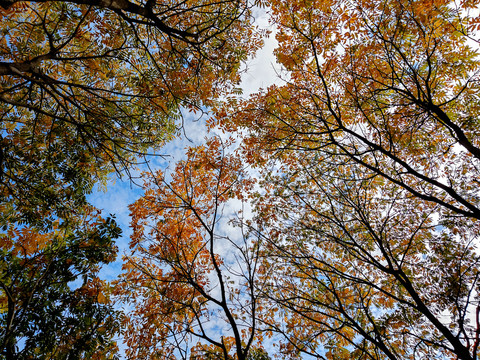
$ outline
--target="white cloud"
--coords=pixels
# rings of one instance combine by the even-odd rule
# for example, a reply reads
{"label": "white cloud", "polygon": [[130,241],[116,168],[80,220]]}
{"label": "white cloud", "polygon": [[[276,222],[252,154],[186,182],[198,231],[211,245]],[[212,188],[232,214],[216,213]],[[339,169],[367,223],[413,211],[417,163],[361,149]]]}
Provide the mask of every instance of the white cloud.
{"label": "white cloud", "polygon": [[280,66],[277,62],[275,57],[273,54],[273,50],[277,47],[278,43],[275,38],[276,28],[269,23],[268,18],[269,17],[268,12],[264,9],[257,9],[254,14],[259,29],[269,31],[270,35],[264,38],[264,44],[263,48],[259,50],[255,56],[247,61],[244,68],[244,73],[242,77],[242,81],[240,87],[242,88],[244,96],[248,96],[259,91],[260,89],[264,89],[271,85],[280,82],[277,74],[280,70]]}

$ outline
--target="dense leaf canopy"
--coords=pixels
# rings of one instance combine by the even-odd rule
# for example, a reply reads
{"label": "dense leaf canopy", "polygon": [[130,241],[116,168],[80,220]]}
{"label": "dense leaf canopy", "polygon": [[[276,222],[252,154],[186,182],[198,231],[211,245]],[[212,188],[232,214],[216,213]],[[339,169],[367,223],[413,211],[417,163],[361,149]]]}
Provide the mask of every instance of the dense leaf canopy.
{"label": "dense leaf canopy", "polygon": [[[222,214],[229,199],[242,198],[242,192],[251,187],[252,183],[245,176],[240,160],[231,154],[225,154],[225,145],[217,138],[213,138],[206,145],[188,149],[188,159],[178,163],[172,174],[172,179],[169,183],[161,171],[150,175],[145,185],[145,194],[130,206],[133,232],[131,243],[132,254],[125,258],[124,273],[117,285],[119,295],[134,307],[127,320],[128,356],[132,358],[152,358],[225,359],[247,360],[252,349],[258,342],[255,318],[259,300],[258,290],[253,287],[257,275],[258,251],[251,251],[247,233],[236,241],[216,229],[221,226]],[[228,333],[219,333],[217,327],[229,327]],[[237,261],[239,266],[231,263],[232,254]],[[215,323],[213,330],[209,324],[210,320]],[[220,248],[225,249],[225,254],[218,253]],[[252,351],[261,354],[260,348]]]}
{"label": "dense leaf canopy", "polygon": [[271,327],[285,337],[286,346],[296,356],[302,353],[333,359],[395,359],[442,358],[477,359],[479,343],[478,252],[480,186],[479,102],[478,16],[474,15],[479,3],[474,1],[271,1],[272,20],[278,27],[276,56],[288,75],[285,86],[273,86],[245,101],[231,100],[230,107],[220,110],[218,123],[232,131],[242,129],[245,134],[244,158],[264,173],[263,189],[257,200],[257,220],[269,245],[264,252],[271,270],[266,296],[289,312],[286,326],[271,320]]}
{"label": "dense leaf canopy", "polygon": [[84,196],[96,181],[112,170],[127,171],[136,157],[172,138],[180,126],[181,107],[195,111],[215,102],[215,98],[238,80],[239,65],[259,44],[253,37],[247,4],[241,0],[219,2],[205,1],[128,2],[78,1],[27,2],[3,1],[0,8],[1,27],[0,44],[0,117],[2,124],[0,161],[1,201],[3,217],[32,222],[39,218],[45,223],[45,216],[64,216],[78,205],[85,202]]}
{"label": "dense leaf canopy", "polygon": [[[239,82],[239,65],[259,47],[248,3],[239,0],[215,1],[18,1],[0,0],[1,31],[0,38],[0,205],[2,232],[1,286],[2,356],[67,358],[116,356],[113,338],[122,327],[128,359],[269,359],[272,354],[281,359],[477,359],[480,345],[480,237],[479,2],[475,0],[275,0],[257,2],[266,6],[279,43],[274,53],[282,67],[282,82],[243,99],[233,87]],[[153,169],[145,175],[144,194],[130,206],[132,221],[131,253],[125,255],[123,273],[114,284],[113,295],[130,310],[124,317],[113,309],[109,296],[112,290],[95,276],[99,266],[113,260],[118,229],[113,219],[101,219],[85,200],[93,185],[113,171],[126,172],[139,156],[156,149],[174,136],[183,122],[182,111],[202,112],[207,106],[215,110],[208,126],[230,132],[237,142],[214,137],[191,149],[172,171]]]}
{"label": "dense leaf canopy", "polygon": [[8,359],[44,358],[49,359],[112,358],[117,350],[113,337],[118,336],[121,317],[109,300],[109,285],[96,278],[99,267],[114,260],[116,252],[114,241],[121,233],[112,218],[102,219],[88,203],[87,198],[96,183],[105,181],[112,172],[129,176],[134,165],[150,152],[158,152],[161,145],[176,136],[183,123],[182,113],[188,111],[201,115],[206,106],[213,106],[219,97],[238,82],[240,65],[260,44],[254,33],[248,2],[242,0],[212,1],[17,1],[1,0],[0,5],[0,212],[1,239],[0,288],[0,355]]}
{"label": "dense leaf canopy", "polygon": [[76,229],[61,228],[56,225],[50,233],[42,233],[30,228],[15,229],[12,225],[1,238],[0,269],[1,306],[0,315],[0,358],[5,359],[66,359],[90,357],[97,358],[105,358],[116,353],[117,348],[111,337],[119,332],[120,314],[113,309],[105,284],[97,277],[100,266],[115,260],[116,250],[114,240],[119,237],[121,231],[112,219],[103,220],[94,213],[80,224],[76,224]]}

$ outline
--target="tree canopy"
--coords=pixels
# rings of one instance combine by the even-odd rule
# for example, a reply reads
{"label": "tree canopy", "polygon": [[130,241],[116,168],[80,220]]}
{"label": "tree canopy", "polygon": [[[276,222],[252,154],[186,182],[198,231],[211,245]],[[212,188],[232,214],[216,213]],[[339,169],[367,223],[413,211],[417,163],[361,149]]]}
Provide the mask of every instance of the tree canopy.
{"label": "tree canopy", "polygon": [[305,354],[331,359],[377,359],[442,358],[477,359],[479,345],[478,246],[480,199],[479,175],[480,155],[478,105],[478,3],[473,1],[271,1],[272,21],[278,26],[276,55],[286,72],[285,85],[271,87],[243,101],[231,100],[230,105],[219,111],[218,123],[231,131],[242,130],[245,134],[244,159],[263,172],[263,190],[257,198],[257,223],[261,223],[267,247],[265,254],[271,273],[265,296],[289,313],[285,325],[271,320],[270,326],[285,338],[285,344],[296,357]]}
{"label": "tree canopy", "polygon": [[26,227],[19,229],[11,225],[1,237],[0,258],[0,325],[0,358],[9,360],[14,359],[75,359],[89,357],[96,359],[107,358],[115,354],[118,349],[113,338],[119,333],[121,314],[113,306],[109,298],[109,290],[98,277],[98,272],[101,265],[114,261],[116,254],[115,239],[119,237],[121,230],[112,218],[102,219],[94,212],[73,228],[59,227],[57,223],[51,232],[45,233]]}
{"label": "tree canopy", "polygon": [[31,222],[38,216],[44,223],[47,216],[63,216],[85,201],[84,196],[94,183],[111,171],[128,171],[138,155],[147,153],[173,137],[181,125],[181,107],[194,111],[215,103],[215,98],[239,80],[238,70],[241,63],[259,44],[254,38],[248,4],[241,0],[218,2],[207,0],[203,1],[132,2],[50,1],[2,1],[0,14],[2,23],[0,43],[0,117],[2,122],[0,172],[3,216]]}
{"label": "tree canopy", "polygon": [[175,137],[183,125],[182,111],[202,113],[206,107],[216,104],[217,98],[238,83],[240,64],[261,44],[254,31],[248,2],[242,0],[212,1],[7,1],[0,1],[0,222],[2,243],[1,284],[1,355],[8,359],[44,358],[69,359],[89,357],[106,358],[114,356],[116,347],[113,339],[119,335],[121,317],[109,300],[109,285],[97,279],[98,267],[115,260],[116,248],[113,240],[121,235],[113,218],[102,219],[86,200],[96,183],[105,182],[111,172],[129,176],[133,166],[149,153],[156,153],[163,144]]}
{"label": "tree canopy", "polygon": [[[219,138],[213,138],[204,146],[188,149],[188,159],[177,164],[169,183],[162,172],[152,174],[145,186],[145,194],[131,206],[133,234],[131,244],[132,254],[125,258],[125,273],[117,284],[121,295],[135,307],[127,321],[128,356],[132,358],[172,358],[177,357],[193,359],[249,359],[250,349],[259,346],[256,321],[258,308],[260,308],[259,291],[254,285],[258,276],[259,251],[251,248],[248,233],[243,234],[239,239],[232,238],[216,229],[221,226],[222,214],[229,199],[242,198],[242,192],[251,187],[251,180],[247,179],[238,158],[224,153],[226,148]],[[219,333],[218,327],[227,327],[231,329],[226,333]],[[222,247],[226,253],[219,253]]]}
{"label": "tree canopy", "polygon": [[[2,0],[1,5],[0,111],[2,124],[0,158],[2,247],[1,274],[2,357],[66,358],[115,356],[114,337],[121,329],[129,359],[299,359],[477,359],[480,342],[479,236],[480,232],[479,3],[475,0],[268,0],[255,3],[266,7],[278,42],[275,54],[282,67],[280,83],[243,99],[234,88],[238,83],[240,66],[260,45],[247,1],[37,1],[21,2]],[[211,137],[202,145],[186,149],[186,157],[171,170],[154,168],[144,174],[144,194],[131,205],[131,252],[124,256],[123,272],[111,287],[96,277],[97,267],[112,260],[119,231],[113,219],[102,219],[85,200],[93,185],[113,171],[125,172],[143,155],[170,140],[182,124],[182,111],[202,112],[207,108],[214,113],[207,126],[229,133]],[[113,308],[110,296],[130,310],[122,315]]]}

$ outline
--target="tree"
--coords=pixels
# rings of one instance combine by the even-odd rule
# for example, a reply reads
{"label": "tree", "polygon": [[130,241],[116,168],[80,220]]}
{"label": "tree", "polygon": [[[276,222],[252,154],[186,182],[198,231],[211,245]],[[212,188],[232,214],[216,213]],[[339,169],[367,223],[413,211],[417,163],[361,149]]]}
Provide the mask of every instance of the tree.
{"label": "tree", "polygon": [[274,86],[243,101],[230,100],[230,108],[219,109],[217,122],[230,131],[242,130],[245,135],[244,155],[246,160],[264,170],[263,190],[257,202],[258,222],[264,225],[263,236],[270,244],[270,287],[266,294],[289,314],[287,323],[271,322],[271,327],[285,336],[285,345],[293,355],[304,353],[331,359],[477,358],[480,341],[478,247],[480,208],[479,174],[480,164],[478,81],[478,17],[472,14],[479,4],[475,1],[285,1],[271,0],[272,20],[278,27],[276,56],[288,75],[283,86]]}
{"label": "tree", "polygon": [[243,233],[243,228],[234,229],[238,236],[229,236],[224,232],[226,205],[229,200],[241,198],[241,193],[252,186],[252,181],[245,177],[241,162],[232,154],[226,154],[224,144],[217,138],[212,138],[205,145],[188,149],[188,159],[178,163],[168,183],[165,175],[161,172],[147,174],[144,195],[131,206],[133,234],[131,240],[132,254],[125,258],[124,272],[117,286],[119,294],[131,309],[126,322],[127,354],[128,358],[161,359],[265,359],[267,354],[261,349],[261,335],[258,328],[257,313],[261,311],[261,300],[258,295],[259,247],[253,247],[249,233]]}
{"label": "tree", "polygon": [[117,350],[114,338],[120,334],[120,313],[114,309],[109,297],[108,288],[97,276],[100,266],[115,260],[117,249],[114,244],[114,240],[119,237],[121,231],[112,218],[102,219],[94,211],[91,215],[73,229],[66,225],[56,224],[50,233],[42,233],[35,229],[25,227],[21,229],[10,226],[1,236],[0,281],[0,358],[8,360],[21,359],[76,359],[88,357],[95,359],[113,358]]}
{"label": "tree", "polygon": [[[2,257],[2,294],[5,307],[2,316],[2,354],[7,358],[73,358],[109,355],[113,348],[110,339],[118,329],[118,317],[106,299],[108,286],[95,279],[96,267],[113,260],[115,251],[112,240],[118,236],[116,225],[107,219],[104,225],[95,219],[91,226],[85,223],[92,211],[86,199],[96,182],[104,181],[111,172],[130,175],[131,167],[149,152],[158,152],[159,147],[176,135],[183,122],[182,111],[200,111],[215,103],[216,98],[239,81],[239,66],[259,44],[253,33],[248,3],[242,0],[212,1],[58,1],[30,1],[0,0],[0,227],[4,227]],[[84,276],[85,284],[72,291],[70,282],[79,276]],[[92,227],[83,234],[82,227]]]}
{"label": "tree", "polygon": [[95,1],[5,1],[0,2],[1,35],[0,40],[0,117],[2,125],[0,160],[0,175],[3,222],[20,221],[43,223],[68,213],[85,202],[85,194],[90,191],[93,183],[104,178],[111,171],[127,171],[138,156],[154,150],[174,136],[180,124],[181,108],[198,111],[214,103],[216,97],[239,80],[238,70],[241,62],[260,44],[257,40],[250,41],[253,31],[247,2],[242,0],[216,1],[113,2]]}

